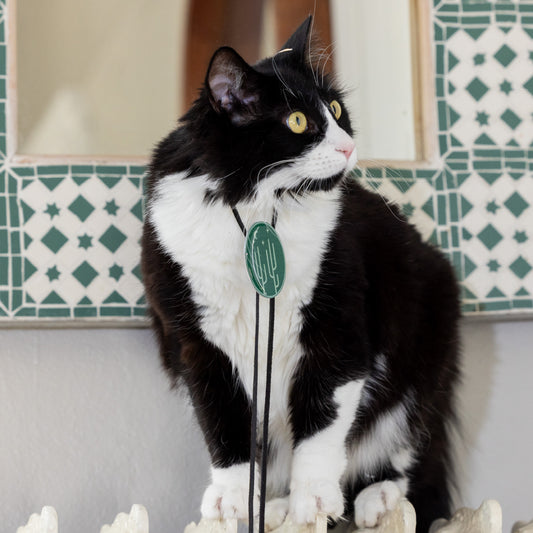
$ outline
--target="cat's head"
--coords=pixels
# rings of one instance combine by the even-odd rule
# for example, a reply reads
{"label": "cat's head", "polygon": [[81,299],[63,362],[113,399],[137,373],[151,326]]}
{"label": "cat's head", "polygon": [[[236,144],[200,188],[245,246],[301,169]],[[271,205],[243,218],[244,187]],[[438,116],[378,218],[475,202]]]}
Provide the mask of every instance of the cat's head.
{"label": "cat's head", "polygon": [[330,77],[312,65],[309,47],[311,26],[311,16],[296,31],[277,54],[250,67],[232,48],[224,47],[216,51],[211,60],[201,96],[185,119],[191,121],[202,117],[194,129],[202,138],[203,150],[200,166],[217,183],[213,194],[230,204],[255,197],[282,196],[286,194],[301,195],[320,190],[329,190],[335,187],[354,166],[357,159],[348,112],[343,102],[342,92],[338,90]]}

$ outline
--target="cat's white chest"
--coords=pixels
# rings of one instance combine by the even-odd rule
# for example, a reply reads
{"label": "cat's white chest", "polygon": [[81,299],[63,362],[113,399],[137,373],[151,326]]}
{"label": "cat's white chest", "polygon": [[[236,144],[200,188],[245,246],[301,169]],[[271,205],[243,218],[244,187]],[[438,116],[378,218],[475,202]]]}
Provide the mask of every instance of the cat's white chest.
{"label": "cat's white chest", "polygon": [[[202,177],[184,179],[180,174],[167,176],[160,181],[149,211],[160,241],[166,252],[180,264],[190,284],[193,298],[201,314],[201,328],[207,339],[225,353],[238,373],[247,392],[251,397],[253,378],[253,361],[256,317],[255,292],[246,272],[244,257],[244,237],[230,208],[219,202],[208,204],[203,200],[210,181]],[[282,291],[276,300],[272,386],[272,413],[286,418],[290,382],[296,365],[302,354],[299,337],[302,325],[302,307],[310,303],[329,235],[336,222],[338,214],[338,193],[322,193],[279,208],[276,229],[284,248],[286,267],[286,280]],[[268,300],[260,297],[259,357],[259,396],[261,399],[264,386],[268,324]],[[239,205],[239,212],[246,227],[259,220],[270,221],[272,214],[272,206],[246,205]]]}

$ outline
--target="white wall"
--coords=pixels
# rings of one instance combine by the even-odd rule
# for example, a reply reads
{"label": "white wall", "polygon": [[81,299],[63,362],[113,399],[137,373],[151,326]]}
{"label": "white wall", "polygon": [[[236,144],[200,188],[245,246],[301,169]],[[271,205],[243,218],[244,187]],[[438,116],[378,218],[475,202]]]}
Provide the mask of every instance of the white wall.
{"label": "white wall", "polygon": [[[13,532],[46,503],[57,508],[62,532],[95,533],[119,511],[128,511],[133,503],[142,503],[149,510],[151,531],[155,533],[179,533],[190,520],[197,519],[201,495],[208,478],[208,462],[202,438],[191,418],[191,410],[184,399],[169,389],[167,380],[160,368],[155,344],[150,330],[0,330],[0,517],[3,532]],[[533,462],[531,455],[533,436],[531,385],[533,373],[533,322],[501,323],[468,323],[464,328],[465,377],[461,397],[461,412],[470,441],[469,453],[462,453],[463,504],[478,506],[483,498],[495,497],[503,503],[505,532],[515,520],[533,518]]]}
{"label": "white wall", "polygon": [[470,323],[463,330],[464,354],[464,381],[461,391],[461,411],[468,452],[463,455],[460,477],[463,494],[463,504],[477,507],[483,498],[497,498],[503,506],[504,532],[509,531],[514,521],[533,519],[533,334],[533,321],[500,323]]}
{"label": "white wall", "polygon": [[104,523],[110,523],[118,511],[128,511],[133,503],[142,503],[149,511],[151,533],[179,533],[190,520],[198,516],[196,510],[208,476],[208,465],[202,437],[191,419],[191,412],[185,401],[169,389],[168,382],[159,365],[155,343],[149,330],[80,330],[0,331],[0,531],[11,533],[44,505],[53,505],[58,511],[60,532],[97,533]]}

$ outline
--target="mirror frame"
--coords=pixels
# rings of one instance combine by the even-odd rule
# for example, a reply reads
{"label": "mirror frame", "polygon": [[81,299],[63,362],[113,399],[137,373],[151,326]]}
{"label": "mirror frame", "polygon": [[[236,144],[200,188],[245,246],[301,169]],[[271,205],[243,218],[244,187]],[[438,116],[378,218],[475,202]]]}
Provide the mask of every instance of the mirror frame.
{"label": "mirror frame", "polygon": [[[84,326],[147,326],[138,263],[145,157],[32,156],[17,154],[16,9],[16,2],[10,0],[2,6],[3,48],[7,56],[3,71],[6,87],[3,99],[5,112],[4,135],[0,137],[1,164],[0,197],[6,207],[6,214],[0,219],[0,258],[9,270],[0,277],[0,325],[9,327]],[[481,34],[496,27],[531,29],[527,11],[513,4],[511,18],[500,4],[469,4],[455,0],[412,0],[413,42],[416,111],[417,151],[421,156],[415,161],[373,161],[371,166],[363,161],[355,174],[358,179],[399,204],[412,221],[418,224],[420,218],[426,238],[440,246],[455,267],[462,284],[462,305],[465,316],[491,318],[533,317],[533,275],[529,274],[525,245],[496,222],[497,214],[488,212],[479,196],[497,181],[504,184],[507,202],[516,197],[523,179],[532,179],[533,151],[515,145],[495,146],[481,137],[468,144],[455,136],[450,112],[453,95],[444,82],[449,80],[451,68],[446,58],[454,49],[457,34],[469,34],[475,47]],[[510,269],[525,283],[517,293],[502,290],[498,280],[510,275]],[[483,242],[503,272],[491,272],[475,258],[486,253],[479,241]],[[531,218],[532,206],[522,204],[521,213],[515,212],[517,233],[522,221]],[[113,205],[119,190],[131,195],[129,205]],[[78,239],[92,232],[92,250],[84,249]],[[90,292],[96,285],[107,297],[97,302]],[[505,256],[511,244],[518,250],[518,258]],[[40,296],[30,295],[30,285],[40,292]],[[124,215],[124,225],[120,226],[117,210]],[[102,196],[94,200],[93,189],[101,191]],[[497,213],[512,211],[513,206],[505,206]],[[456,61],[469,61],[457,52]],[[497,36],[505,43],[505,31]],[[506,177],[513,172],[518,175],[511,180]],[[487,86],[486,91],[496,91],[497,87]],[[472,222],[479,232],[472,234]],[[494,169],[504,172],[501,178]]]}

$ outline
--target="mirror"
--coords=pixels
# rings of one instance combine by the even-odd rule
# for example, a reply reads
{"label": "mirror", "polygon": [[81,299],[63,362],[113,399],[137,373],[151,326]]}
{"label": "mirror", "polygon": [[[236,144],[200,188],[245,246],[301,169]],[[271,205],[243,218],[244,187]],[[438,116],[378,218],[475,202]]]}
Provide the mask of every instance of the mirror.
{"label": "mirror", "polygon": [[413,92],[412,37],[410,0],[331,0],[332,25],[334,38],[335,63],[337,75],[348,91],[347,103],[357,132],[357,143],[360,159],[413,160],[417,158],[415,134],[415,114]]}
{"label": "mirror", "polygon": [[[17,4],[17,26],[18,154],[95,156],[148,156],[154,144],[172,128],[185,108],[187,71],[187,32],[193,0],[90,0],[24,0]],[[413,0],[327,0],[321,0],[321,7],[328,6],[334,65],[343,84],[350,89],[349,103],[356,131],[360,159],[413,160],[420,157],[416,149],[410,14]],[[262,51],[275,51],[272,27],[279,19],[279,0],[247,0],[262,10]],[[227,5],[237,6],[237,0],[228,0]]]}
{"label": "mirror", "polygon": [[187,5],[185,1],[167,0],[90,0],[22,0],[17,6],[18,141],[18,153],[31,154],[147,156],[154,143],[172,128],[180,111],[182,58]]}

